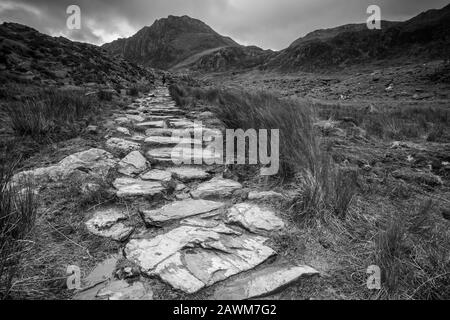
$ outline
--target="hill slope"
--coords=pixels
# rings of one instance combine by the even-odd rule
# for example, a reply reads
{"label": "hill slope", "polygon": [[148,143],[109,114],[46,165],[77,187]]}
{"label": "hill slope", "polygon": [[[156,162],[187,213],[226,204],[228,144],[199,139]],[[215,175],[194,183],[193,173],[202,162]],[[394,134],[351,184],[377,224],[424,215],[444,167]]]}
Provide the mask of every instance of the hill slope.
{"label": "hill slope", "polygon": [[133,62],[157,68],[167,69],[181,62],[189,57],[207,50],[230,46],[240,46],[231,39],[220,35],[204,23],[199,20],[185,16],[180,17],[172,16],[167,18],[156,20],[152,26],[143,28],[130,38],[120,39],[104,45],[103,48],[114,54],[120,55]]}
{"label": "hill slope", "polygon": [[370,30],[366,28],[365,24],[344,26],[332,29],[316,31],[295,41],[287,48],[265,63],[264,69],[284,71],[312,71],[319,69],[333,67],[343,67],[349,65],[386,59],[403,61],[411,59],[429,60],[443,58],[449,55],[450,39],[448,31],[450,27],[450,5],[438,10],[429,10],[407,21],[399,23],[385,22],[381,30]]}
{"label": "hill slope", "polygon": [[77,85],[90,82],[111,85],[125,85],[129,82],[135,82],[144,78],[150,79],[153,74],[123,59],[117,59],[98,47],[90,44],[74,42],[62,37],[53,37],[40,33],[36,30],[26,26],[14,23],[2,23],[0,27],[0,75],[4,82],[24,81],[54,84],[72,84]]}

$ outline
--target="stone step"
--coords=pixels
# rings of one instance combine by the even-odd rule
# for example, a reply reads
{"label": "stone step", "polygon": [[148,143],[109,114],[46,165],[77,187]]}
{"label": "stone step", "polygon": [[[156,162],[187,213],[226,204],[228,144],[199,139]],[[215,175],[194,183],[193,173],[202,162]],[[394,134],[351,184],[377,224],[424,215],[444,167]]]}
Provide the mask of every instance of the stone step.
{"label": "stone step", "polygon": [[187,200],[177,201],[166,205],[158,209],[152,210],[140,210],[146,224],[154,226],[161,226],[169,222],[203,214],[212,212],[224,207],[226,205],[221,202],[210,201],[204,200],[195,200],[189,199]]}
{"label": "stone step", "polygon": [[117,196],[120,198],[134,197],[141,196],[154,196],[162,193],[166,189],[160,182],[152,181],[145,181],[137,179],[127,178],[118,178],[113,182],[113,186],[117,189]]}
{"label": "stone step", "polygon": [[200,168],[195,167],[191,166],[184,166],[182,167],[175,167],[167,168],[166,170],[172,173],[175,177],[176,178],[184,182],[188,182],[194,180],[203,180],[208,178],[211,176],[206,171]]}
{"label": "stone step", "polygon": [[140,178],[143,180],[150,180],[164,182],[170,182],[172,179],[172,173],[167,171],[156,169],[154,169],[141,175]]}
{"label": "stone step", "polygon": [[195,190],[191,191],[191,196],[195,199],[223,198],[230,197],[236,190],[242,189],[242,185],[240,183],[233,180],[217,177],[205,182],[204,182],[197,186]]}
{"label": "stone step", "polygon": [[139,123],[136,124],[136,127],[143,128],[166,128],[167,126],[165,121],[159,120],[157,121],[147,121]]}
{"label": "stone step", "polygon": [[163,148],[157,148],[149,150],[146,154],[147,158],[153,161],[164,162],[173,162],[177,164],[211,164],[222,159],[216,154],[207,149],[195,150],[191,148],[176,148],[165,147]]}
{"label": "stone step", "polygon": [[178,136],[173,136],[169,137],[165,136],[151,136],[147,138],[144,141],[146,145],[153,146],[161,146],[159,147],[168,146],[177,146],[175,145],[183,146],[187,148],[192,145],[202,145],[202,141],[190,138],[182,138]]}

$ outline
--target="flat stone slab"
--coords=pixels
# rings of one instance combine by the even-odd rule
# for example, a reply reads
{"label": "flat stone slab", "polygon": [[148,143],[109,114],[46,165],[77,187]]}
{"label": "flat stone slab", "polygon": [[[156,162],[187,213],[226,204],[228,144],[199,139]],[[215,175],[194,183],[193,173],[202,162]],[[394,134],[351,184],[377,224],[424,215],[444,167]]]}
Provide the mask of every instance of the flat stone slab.
{"label": "flat stone slab", "polygon": [[137,127],[148,128],[165,128],[166,126],[165,121],[145,121],[147,122],[143,122],[136,124]]}
{"label": "flat stone slab", "polygon": [[191,191],[191,194],[194,199],[199,199],[197,198],[203,199],[216,197],[219,198],[223,198],[230,197],[233,193],[233,192],[237,190],[242,189],[242,185],[239,183],[233,180],[216,177],[208,181],[201,183],[195,190]]}
{"label": "flat stone slab", "polygon": [[193,144],[196,145],[202,145],[202,141],[200,140],[188,138],[183,138],[176,136],[151,136],[147,138],[146,138],[144,142],[148,145],[153,146],[168,146],[183,145],[187,147],[188,147]]}
{"label": "flat stone slab", "polygon": [[126,117],[132,121],[135,122],[142,122],[146,120],[145,118],[139,115],[131,114],[127,114]]}
{"label": "flat stone slab", "polygon": [[111,208],[113,209],[99,210],[94,213],[92,218],[86,222],[86,226],[89,232],[96,235],[107,238],[110,238],[117,241],[122,241],[129,237],[134,228],[125,226],[124,224],[119,221],[127,220],[127,216],[121,211],[115,208]]}
{"label": "flat stone slab", "polygon": [[119,259],[119,256],[113,256],[104,260],[97,265],[90,273],[87,277],[82,280],[82,284],[85,289],[95,286],[101,283],[113,278],[117,263]]}
{"label": "flat stone slab", "polygon": [[193,128],[198,126],[192,121],[190,121],[186,119],[174,119],[169,121],[171,127],[178,128]]}
{"label": "flat stone slab", "polygon": [[262,200],[278,198],[280,199],[285,197],[283,195],[277,192],[273,191],[250,191],[248,195],[248,199],[251,200]]}
{"label": "flat stone slab", "polygon": [[155,115],[150,113],[147,118],[148,118],[148,120],[154,121],[163,120],[167,120],[173,117],[174,116],[168,115]]}
{"label": "flat stone slab", "polygon": [[194,129],[186,129],[156,128],[150,128],[145,131],[146,136],[150,137],[153,136],[162,136],[166,137],[179,136],[190,136]]}
{"label": "flat stone slab", "polygon": [[117,161],[112,154],[104,150],[94,148],[86,151],[79,152],[71,155],[65,158],[55,165],[22,172],[15,175],[12,180],[13,183],[17,183],[24,179],[31,179],[38,183],[49,182],[55,182],[64,180],[75,174],[84,177],[103,178],[108,174],[109,170],[116,166]]}
{"label": "flat stone slab", "polygon": [[133,135],[130,139],[136,142],[142,142],[144,141],[146,137],[141,135]]}
{"label": "flat stone slab", "polygon": [[283,220],[276,216],[274,212],[266,209],[263,209],[256,205],[247,203],[241,203],[235,205],[229,209],[227,216],[228,222],[231,223],[236,224],[254,233],[265,232],[278,231],[284,228],[285,224],[284,224]]}
{"label": "flat stone slab", "polygon": [[219,300],[242,300],[266,296],[279,291],[296,282],[303,277],[318,275],[319,272],[308,266],[301,265],[297,266],[293,265],[280,265],[278,266],[272,266],[250,273],[243,277],[227,283],[215,290],[213,298]]}
{"label": "flat stone slab", "polygon": [[186,200],[173,202],[158,209],[152,210],[142,210],[140,211],[143,216],[144,220],[147,224],[152,225],[159,226],[171,221],[199,215],[211,212],[219,209],[224,207],[226,205],[224,203],[204,200],[198,200],[188,199]]}
{"label": "flat stone slab", "polygon": [[96,296],[99,298],[110,300],[153,300],[153,293],[151,289],[145,287],[142,282],[135,282],[132,284],[130,284],[124,280],[116,280],[110,282],[107,286],[99,290]]}
{"label": "flat stone slab", "polygon": [[133,151],[130,153],[124,158],[119,162],[118,168],[118,172],[124,174],[124,175],[133,176],[141,173],[146,170],[148,166],[146,158],[138,151]]}
{"label": "flat stone slab", "polygon": [[271,249],[263,244],[268,238],[242,234],[222,225],[211,228],[188,226],[182,226],[150,239],[132,239],[125,247],[126,257],[140,266],[141,271],[151,276],[158,276],[173,287],[188,293],[194,293],[203,288],[236,274],[253,268],[263,262],[276,253]]}
{"label": "flat stone slab", "polygon": [[216,154],[207,149],[201,149],[197,151],[193,148],[167,147],[162,148],[157,148],[149,150],[146,154],[147,157],[154,160],[163,162],[167,162],[171,161],[175,164],[199,164],[206,163],[211,164],[222,159]]}
{"label": "flat stone slab", "polygon": [[135,142],[126,140],[121,138],[111,138],[106,141],[106,144],[107,148],[115,151],[124,152],[128,152],[135,151],[140,149],[140,144]]}
{"label": "flat stone slab", "polygon": [[121,198],[127,197],[146,196],[153,196],[162,193],[165,189],[163,185],[159,182],[155,181],[145,181],[136,179],[128,178],[118,178],[112,183],[117,190],[117,196]]}
{"label": "flat stone slab", "polygon": [[172,173],[167,171],[157,169],[153,169],[145,173],[140,176],[142,180],[149,180],[165,182],[170,182],[172,179]]}
{"label": "flat stone slab", "polygon": [[186,182],[194,180],[202,180],[206,179],[210,177],[210,174],[209,174],[205,171],[203,169],[190,166],[184,166],[182,167],[174,167],[166,169],[166,170],[170,172],[178,179],[184,182]]}

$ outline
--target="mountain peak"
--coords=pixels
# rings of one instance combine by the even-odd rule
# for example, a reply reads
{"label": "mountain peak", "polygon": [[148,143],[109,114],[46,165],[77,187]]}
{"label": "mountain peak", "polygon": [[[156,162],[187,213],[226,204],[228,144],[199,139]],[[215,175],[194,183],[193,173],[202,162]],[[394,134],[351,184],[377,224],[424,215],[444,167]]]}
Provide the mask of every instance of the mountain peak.
{"label": "mountain peak", "polygon": [[143,28],[130,38],[117,40],[103,46],[107,50],[115,54],[119,54],[134,62],[149,66],[163,69],[167,69],[175,65],[188,57],[206,50],[230,46],[240,46],[231,39],[220,35],[202,21],[190,17],[186,15],[180,16],[169,15],[167,18],[162,18],[155,21],[152,25]]}

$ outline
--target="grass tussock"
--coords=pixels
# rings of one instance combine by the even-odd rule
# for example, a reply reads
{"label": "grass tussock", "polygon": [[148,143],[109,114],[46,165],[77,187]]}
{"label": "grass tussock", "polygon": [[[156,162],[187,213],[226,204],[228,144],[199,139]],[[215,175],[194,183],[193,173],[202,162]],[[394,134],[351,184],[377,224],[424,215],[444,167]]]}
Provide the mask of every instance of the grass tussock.
{"label": "grass tussock", "polygon": [[71,91],[46,90],[40,92],[33,96],[20,101],[12,102],[6,106],[6,113],[9,118],[11,127],[16,134],[32,136],[36,138],[60,135],[66,137],[73,136],[81,130],[80,121],[87,118],[95,113],[96,106],[94,102],[93,98],[84,96],[83,93]]}
{"label": "grass tussock", "polygon": [[328,152],[321,147],[318,134],[313,125],[314,111],[310,105],[302,105],[292,100],[283,100],[271,94],[263,92],[252,93],[243,91],[212,88],[208,89],[193,88],[180,85],[173,85],[169,88],[172,97],[180,107],[194,108],[196,104],[205,105],[223,122],[228,129],[257,129],[280,129],[279,141],[280,167],[277,177],[282,181],[292,181],[294,177],[297,194],[290,206],[296,220],[321,216],[328,210],[340,216],[344,217],[355,191],[344,174],[336,169]]}
{"label": "grass tussock", "polygon": [[23,181],[18,185],[10,184],[15,166],[13,165],[8,167],[0,166],[0,299],[8,299],[13,286],[15,277],[17,276],[19,264],[23,255],[27,248],[27,238],[34,225],[37,207],[37,201],[30,181]]}
{"label": "grass tussock", "polygon": [[[387,207],[377,208],[378,213],[371,215],[353,209],[345,221],[339,220],[334,220],[334,228],[331,232],[339,239],[336,245],[338,249],[343,269],[346,275],[351,275],[351,279],[347,279],[356,286],[351,291],[359,298],[382,299],[416,299],[421,300],[450,298],[450,264],[448,250],[450,243],[450,234],[446,225],[442,222],[430,199],[419,204],[415,203],[406,208]],[[376,265],[380,267],[381,273],[381,290],[370,291],[361,286],[367,278],[366,270],[369,265]]]}
{"label": "grass tussock", "polygon": [[321,118],[351,121],[357,126],[365,130],[368,136],[370,136],[385,140],[394,140],[413,139],[423,137],[427,137],[428,141],[444,142],[448,138],[449,132],[445,129],[450,127],[450,110],[445,106],[431,106],[427,107],[421,106],[406,106],[389,109],[382,109],[371,112],[364,108],[362,109],[351,106],[334,106],[318,106],[318,112]]}

